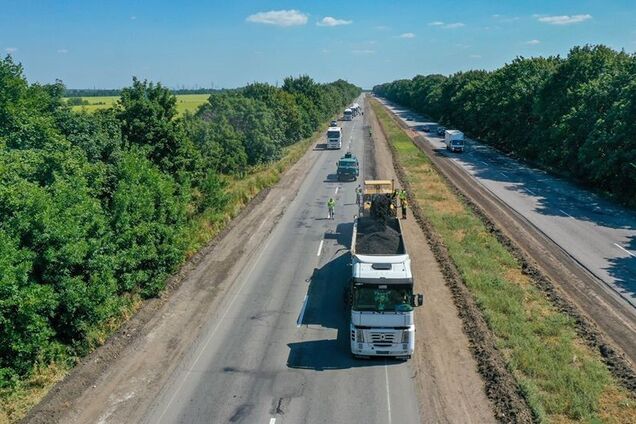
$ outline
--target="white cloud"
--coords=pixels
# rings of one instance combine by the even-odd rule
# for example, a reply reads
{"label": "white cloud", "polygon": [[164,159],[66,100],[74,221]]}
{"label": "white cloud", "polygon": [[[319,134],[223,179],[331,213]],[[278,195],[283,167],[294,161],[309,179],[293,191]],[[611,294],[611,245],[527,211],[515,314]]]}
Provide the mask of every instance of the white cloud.
{"label": "white cloud", "polygon": [[321,53],[325,54],[329,54],[331,51],[331,50],[324,48],[321,51]]}
{"label": "white cloud", "polygon": [[57,53],[62,54],[67,54],[68,52],[68,50],[66,49],[59,49],[58,48]]}
{"label": "white cloud", "polygon": [[539,22],[555,25],[566,25],[578,23],[586,21],[592,18],[592,16],[588,14],[581,14],[577,15],[571,15],[549,16],[536,16]]}
{"label": "white cloud", "polygon": [[469,55],[469,58],[475,59],[479,59],[483,57],[482,56],[477,54],[473,54]]}
{"label": "white cloud", "polygon": [[390,27],[383,25],[378,25],[380,26],[375,26],[375,29],[381,31],[385,31],[390,29]]}
{"label": "white cloud", "polygon": [[375,54],[375,50],[365,49],[359,49],[355,50],[352,50],[352,53],[360,55],[366,55]]}
{"label": "white cloud", "polygon": [[5,47],[5,52],[9,54],[12,54],[18,51],[18,48],[12,47],[7,47],[6,49]]}
{"label": "white cloud", "polygon": [[511,17],[505,15],[495,14],[491,17],[501,23],[511,23],[520,20],[520,17],[515,16]]}
{"label": "white cloud", "polygon": [[527,45],[537,45],[541,43],[541,41],[537,39],[533,39],[526,42],[524,43]]}
{"label": "white cloud", "polygon": [[328,16],[317,22],[318,27],[319,26],[326,26],[330,27],[344,25],[348,25],[352,23],[354,21],[350,20],[338,19]]}
{"label": "white cloud", "polygon": [[447,23],[440,21],[436,21],[428,23],[429,26],[434,26],[445,29],[453,29],[460,28],[465,26],[465,24],[460,22],[452,23]]}
{"label": "white cloud", "polygon": [[273,10],[266,12],[261,12],[251,15],[246,18],[246,21],[254,23],[259,23],[284,27],[305,25],[308,20],[308,16],[305,14],[297,10],[279,10],[275,11]]}
{"label": "white cloud", "polygon": [[130,19],[131,20],[135,20],[138,18],[135,16],[130,16],[129,20]]}
{"label": "white cloud", "polygon": [[415,38],[416,36],[414,33],[408,32],[400,35],[399,38],[410,39]]}

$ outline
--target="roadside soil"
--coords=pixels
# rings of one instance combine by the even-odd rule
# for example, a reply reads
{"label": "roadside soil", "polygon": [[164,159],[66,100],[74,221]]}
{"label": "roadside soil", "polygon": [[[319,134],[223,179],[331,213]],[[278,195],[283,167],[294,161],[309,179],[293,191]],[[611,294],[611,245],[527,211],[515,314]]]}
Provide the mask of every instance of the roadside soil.
{"label": "roadside soil", "polygon": [[[421,422],[472,423],[492,423],[497,421],[494,415],[492,405],[486,395],[486,388],[478,370],[478,365],[471,352],[469,339],[464,333],[462,321],[442,271],[428,243],[427,238],[409,210],[407,214],[407,219],[402,221],[406,245],[411,257],[411,263],[416,293],[423,293],[425,297],[424,305],[416,310],[416,347],[412,362],[414,377],[418,393]],[[365,102],[365,118],[372,131],[374,143],[364,153],[374,159],[365,158],[365,163],[375,163],[375,174],[364,174],[379,179],[399,179],[395,171],[390,148],[368,103]]]}

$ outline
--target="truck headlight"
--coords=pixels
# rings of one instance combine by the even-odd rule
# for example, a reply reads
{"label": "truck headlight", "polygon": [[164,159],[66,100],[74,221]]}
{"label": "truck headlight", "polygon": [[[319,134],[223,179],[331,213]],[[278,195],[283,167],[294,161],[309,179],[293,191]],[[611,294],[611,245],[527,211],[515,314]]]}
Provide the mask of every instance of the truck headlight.
{"label": "truck headlight", "polygon": [[364,333],[362,329],[357,329],[356,332],[356,340],[361,343],[364,343]]}
{"label": "truck headlight", "polygon": [[406,330],[405,329],[402,333],[402,343],[407,344],[405,343],[409,343],[410,336],[410,332]]}

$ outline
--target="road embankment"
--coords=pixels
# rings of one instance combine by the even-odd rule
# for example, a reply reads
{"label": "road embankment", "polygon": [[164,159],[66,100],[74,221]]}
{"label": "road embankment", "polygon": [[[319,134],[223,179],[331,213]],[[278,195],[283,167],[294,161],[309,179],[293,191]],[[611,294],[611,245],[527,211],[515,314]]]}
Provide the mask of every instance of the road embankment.
{"label": "road embankment", "polygon": [[493,228],[449,183],[440,173],[434,162],[419,148],[391,115],[378,102],[373,102],[373,108],[391,145],[397,172],[411,199],[414,213],[443,269],[457,306],[490,398],[501,421],[595,421],[633,422],[636,417],[633,388],[629,371],[617,361],[611,364],[588,338],[589,334],[581,333],[580,318],[554,299],[557,294],[550,292],[523,258],[497,235]]}

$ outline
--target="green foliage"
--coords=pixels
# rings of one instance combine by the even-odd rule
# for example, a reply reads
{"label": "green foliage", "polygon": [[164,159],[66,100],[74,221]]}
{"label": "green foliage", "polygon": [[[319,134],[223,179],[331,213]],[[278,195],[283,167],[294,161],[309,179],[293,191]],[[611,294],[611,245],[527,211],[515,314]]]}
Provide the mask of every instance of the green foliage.
{"label": "green foliage", "polygon": [[493,72],[477,71],[462,72],[446,77],[438,75],[418,76],[410,80],[400,80],[374,87],[374,92],[432,117],[443,123],[461,128],[467,133],[499,148],[562,174],[567,175],[591,187],[605,191],[636,207],[636,169],[629,164],[636,160],[636,87],[636,55],[618,52],[604,46],[574,47],[566,58],[518,58]]}
{"label": "green foliage", "polygon": [[89,350],[108,323],[115,320],[131,298],[155,296],[164,288],[168,276],[181,264],[191,243],[188,237],[201,217],[223,214],[234,197],[239,196],[226,182],[239,180],[252,165],[269,163],[280,156],[281,151],[315,130],[319,122],[358,95],[359,89],[343,81],[320,85],[303,76],[291,92],[265,84],[254,84],[232,92],[214,93],[196,115],[178,116],[176,97],[161,85],[133,79],[132,86],[121,90],[121,97],[114,107],[92,113],[74,112],[62,98],[64,87],[59,83],[49,85],[29,84],[24,77],[22,67],[9,57],[0,61],[0,388],[8,390],[26,380],[37,364],[68,363]]}

